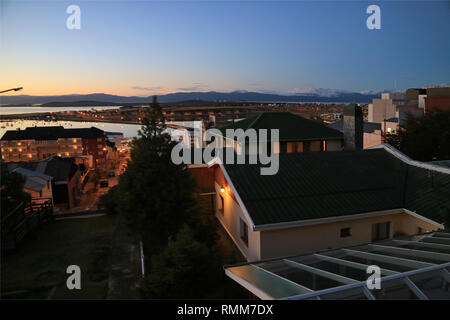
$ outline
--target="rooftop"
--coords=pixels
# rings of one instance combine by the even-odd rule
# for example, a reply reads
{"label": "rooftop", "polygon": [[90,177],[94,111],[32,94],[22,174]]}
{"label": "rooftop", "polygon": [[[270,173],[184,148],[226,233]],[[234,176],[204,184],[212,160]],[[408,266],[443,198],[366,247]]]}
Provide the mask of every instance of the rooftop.
{"label": "rooftop", "polygon": [[[312,300],[361,299],[368,300],[415,299],[450,299],[450,233],[444,232],[436,232],[390,240],[346,248],[290,257],[248,263],[225,267],[225,274],[262,299]],[[368,276],[367,269],[369,265],[375,265],[379,267],[381,272],[380,284],[381,288],[369,290],[367,284]]]}
{"label": "rooftop", "polygon": [[312,140],[323,139],[343,139],[343,134],[339,131],[319,123],[288,112],[265,112],[233,123],[220,128],[219,128],[225,136],[226,132],[226,129],[244,129],[242,130],[253,129],[257,130],[260,129],[279,129],[279,141],[286,141]]}
{"label": "rooftop", "polygon": [[31,162],[10,162],[6,164],[10,170],[16,170],[19,168],[25,169],[28,171],[32,171],[44,175],[52,177],[54,182],[71,180],[70,179],[75,173],[78,169],[78,167],[75,163],[73,158],[64,158],[56,156],[52,156],[44,160]]}
{"label": "rooftop", "polygon": [[443,222],[446,208],[450,207],[450,169],[442,167],[413,165],[410,161],[401,159],[384,148],[350,151],[294,153],[279,154],[279,172],[275,175],[260,175],[261,164],[223,164],[232,184],[252,220],[255,230],[260,229],[267,225],[358,214],[404,208],[438,222]]}
{"label": "rooftop", "polygon": [[10,130],[6,131],[1,140],[56,140],[60,138],[87,138],[85,139],[102,137],[105,135],[104,131],[94,127],[88,128],[82,128],[66,129],[61,126],[45,126],[43,127],[28,127],[24,130]]}
{"label": "rooftop", "polygon": [[46,186],[47,182],[52,180],[52,177],[41,173],[39,172],[29,170],[21,167],[18,167],[12,171],[19,173],[26,178],[26,180],[23,188],[39,191],[43,189]]}

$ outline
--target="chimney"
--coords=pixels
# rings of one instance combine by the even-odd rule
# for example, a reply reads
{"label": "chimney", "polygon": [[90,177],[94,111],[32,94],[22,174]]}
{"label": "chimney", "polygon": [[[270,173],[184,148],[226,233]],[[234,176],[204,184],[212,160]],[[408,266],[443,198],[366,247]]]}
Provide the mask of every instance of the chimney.
{"label": "chimney", "polygon": [[355,104],[349,104],[344,107],[343,127],[344,135],[344,150],[359,150],[363,148],[363,115],[361,107],[360,107]]}

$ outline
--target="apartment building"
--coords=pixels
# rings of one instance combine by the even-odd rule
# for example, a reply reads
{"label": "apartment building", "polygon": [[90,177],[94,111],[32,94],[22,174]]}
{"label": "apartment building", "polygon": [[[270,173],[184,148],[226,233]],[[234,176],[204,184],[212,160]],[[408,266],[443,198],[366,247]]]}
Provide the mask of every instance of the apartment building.
{"label": "apartment building", "polygon": [[107,154],[106,141],[106,136],[103,131],[95,127],[76,129],[66,129],[61,126],[54,126],[50,127],[29,127],[24,130],[8,130],[0,140],[2,160],[6,162],[37,161],[56,155],[62,157],[73,157],[75,158],[87,155],[92,155],[94,166],[105,164]]}

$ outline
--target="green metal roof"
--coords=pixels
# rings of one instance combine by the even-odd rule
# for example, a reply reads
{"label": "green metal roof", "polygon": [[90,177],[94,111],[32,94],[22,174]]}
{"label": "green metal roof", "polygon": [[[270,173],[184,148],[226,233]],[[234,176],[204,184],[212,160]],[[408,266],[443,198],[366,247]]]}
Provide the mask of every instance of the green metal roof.
{"label": "green metal roof", "polygon": [[250,129],[279,129],[279,137],[280,141],[293,141],[306,140],[329,139],[343,139],[343,133],[327,126],[304,118],[300,116],[287,112],[266,112],[238,121],[220,128],[223,134],[226,135],[226,129],[241,129],[245,130]]}
{"label": "green metal roof", "polygon": [[274,175],[260,175],[260,165],[242,164],[223,164],[226,170],[255,225],[261,225],[340,216],[400,208],[406,208],[437,221],[443,221],[443,208],[450,208],[450,175],[409,165],[383,149],[372,149],[374,150],[293,153],[279,154],[279,172]]}

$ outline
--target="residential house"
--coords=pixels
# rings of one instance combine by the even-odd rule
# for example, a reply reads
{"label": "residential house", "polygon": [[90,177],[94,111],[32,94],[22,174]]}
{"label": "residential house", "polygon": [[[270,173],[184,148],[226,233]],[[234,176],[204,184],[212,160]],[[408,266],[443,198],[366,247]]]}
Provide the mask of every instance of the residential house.
{"label": "residential house", "polygon": [[26,169],[21,167],[18,167],[12,171],[18,173],[25,177],[24,191],[30,194],[32,200],[38,200],[43,198],[48,199],[53,203],[52,181],[53,179],[52,177],[42,173]]}
{"label": "residential house", "polygon": [[251,129],[256,130],[259,139],[259,130],[264,129],[268,130],[279,129],[279,143],[273,143],[271,150],[278,153],[326,151],[342,150],[344,137],[341,131],[330,128],[325,125],[319,123],[288,112],[265,112],[233,123],[220,128],[223,136],[224,147],[233,147],[239,154],[245,146],[245,152],[247,153],[254,147],[256,151],[257,145],[252,146],[252,141],[244,142],[245,135],[238,135],[235,137],[227,137],[227,129],[239,130],[240,129],[244,131]]}
{"label": "residential house", "polygon": [[71,208],[78,205],[81,194],[81,175],[80,170],[74,158],[53,156],[40,161],[24,162],[13,162],[7,163],[9,170],[18,170],[24,172],[23,169],[34,172],[37,174],[48,176],[52,178],[51,183],[51,187],[53,202],[55,207],[67,208]]}
{"label": "residential house", "polygon": [[450,169],[439,166],[413,161],[390,146],[384,145],[377,149],[325,152],[283,153],[279,155],[279,172],[275,175],[260,175],[260,164],[223,164],[217,159],[209,165],[215,169],[214,187],[215,191],[215,215],[237,247],[248,261],[267,259],[366,243],[378,240],[391,238],[395,235],[409,235],[441,229],[450,204]]}

